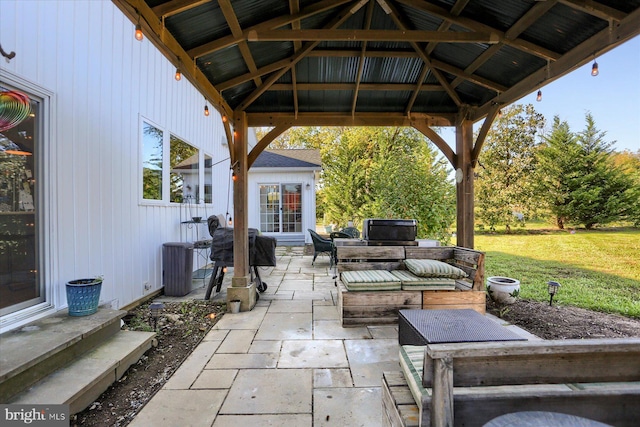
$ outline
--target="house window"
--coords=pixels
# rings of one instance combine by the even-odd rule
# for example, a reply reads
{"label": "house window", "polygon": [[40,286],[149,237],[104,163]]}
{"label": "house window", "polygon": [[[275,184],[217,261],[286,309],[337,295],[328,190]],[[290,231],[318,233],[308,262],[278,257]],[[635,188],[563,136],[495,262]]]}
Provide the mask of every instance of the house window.
{"label": "house window", "polygon": [[[142,198],[144,202],[199,203],[212,203],[212,157],[207,155],[200,157],[200,150],[162,128],[142,119],[141,151],[142,161]],[[201,192],[201,182],[205,184]],[[202,170],[205,176],[200,176]]]}
{"label": "house window", "polygon": [[148,200],[162,200],[163,162],[163,150],[164,132],[160,129],[146,122],[143,122],[142,146],[143,154],[143,174],[142,183],[143,199]]}
{"label": "house window", "polygon": [[262,184],[259,186],[260,200],[260,231],[265,232],[298,233],[302,233],[302,210],[301,195],[302,184]]}
{"label": "house window", "polygon": [[200,200],[199,196],[199,150],[173,135],[170,135],[170,202],[181,203],[189,200],[198,204]]}
{"label": "house window", "polygon": [[42,207],[40,197],[43,183],[41,149],[45,132],[45,111],[42,100],[31,94],[0,81],[0,94],[3,104],[12,108],[5,110],[4,120],[0,121],[0,316],[10,314],[45,301],[45,290],[42,270],[38,264],[42,257],[38,255],[42,247],[42,242],[39,237],[41,222]]}

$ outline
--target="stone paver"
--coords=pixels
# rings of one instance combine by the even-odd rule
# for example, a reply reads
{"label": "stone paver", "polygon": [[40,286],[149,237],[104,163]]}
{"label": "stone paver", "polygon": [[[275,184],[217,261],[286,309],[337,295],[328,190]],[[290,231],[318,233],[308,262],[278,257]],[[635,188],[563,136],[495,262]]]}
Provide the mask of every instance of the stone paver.
{"label": "stone paver", "polygon": [[213,425],[213,427],[236,427],[240,426],[263,427],[312,427],[312,418],[311,414],[271,414],[267,415],[219,415]]}
{"label": "stone paver", "polygon": [[314,389],[314,427],[325,426],[373,427],[382,427],[381,387],[369,387],[367,388],[341,388],[319,389]]}
{"label": "stone paver", "polygon": [[295,414],[312,412],[312,370],[308,369],[255,369],[251,370],[240,370],[220,411],[220,415],[233,414]]}
{"label": "stone paver", "polygon": [[259,340],[276,340],[299,339],[312,339],[312,314],[310,313],[267,313],[255,338]]}
{"label": "stone paver", "polygon": [[238,371],[237,369],[213,369],[209,370],[205,369],[201,373],[190,389],[229,389],[233,383]]}
{"label": "stone paver", "polygon": [[358,387],[380,387],[382,375],[383,371],[393,371],[399,369],[398,348],[397,340],[382,339],[378,340],[346,340],[345,344],[355,386]]}
{"label": "stone paver", "polygon": [[292,340],[283,342],[282,348],[278,364],[278,368],[330,368],[349,367],[347,357],[342,340]]}
{"label": "stone paver", "polygon": [[216,353],[247,353],[253,341],[256,331],[254,330],[231,330],[229,333],[221,344]]}
{"label": "stone paver", "polygon": [[164,426],[199,427],[212,425],[226,395],[226,390],[163,390],[159,391],[135,417],[129,426],[134,427]]}

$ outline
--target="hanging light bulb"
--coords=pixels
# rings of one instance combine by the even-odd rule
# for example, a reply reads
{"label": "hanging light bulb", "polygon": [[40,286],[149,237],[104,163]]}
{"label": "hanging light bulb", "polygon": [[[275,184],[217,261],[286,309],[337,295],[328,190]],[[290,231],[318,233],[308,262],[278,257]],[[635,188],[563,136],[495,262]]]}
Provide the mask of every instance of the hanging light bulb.
{"label": "hanging light bulb", "polygon": [[222,117],[223,124],[224,122],[225,124],[228,120],[227,116],[225,115],[227,114],[223,114]]}
{"label": "hanging light bulb", "polygon": [[208,106],[205,103],[204,110],[204,114],[205,116],[209,116],[210,113],[209,112]]}
{"label": "hanging light bulb", "polygon": [[231,216],[229,216],[228,225],[231,226],[233,225],[233,221]]}
{"label": "hanging light bulb", "polygon": [[539,103],[542,99],[542,94],[541,90],[538,90],[536,98],[536,99]]}
{"label": "hanging light bulb", "polygon": [[502,114],[502,109],[499,109],[498,112],[498,117],[500,117],[501,119],[503,112]]}
{"label": "hanging light bulb", "polygon": [[234,182],[237,181],[237,177],[234,171],[232,174],[232,179]]}
{"label": "hanging light bulb", "polygon": [[591,75],[595,77],[596,76],[599,74],[598,64],[594,57],[594,62],[592,66]]}
{"label": "hanging light bulb", "polygon": [[175,76],[175,80],[178,81],[182,80],[181,79],[181,72],[179,68],[176,68]]}
{"label": "hanging light bulb", "polygon": [[135,27],[135,39],[139,41],[142,41],[144,37],[143,34],[141,27],[142,26],[138,23]]}

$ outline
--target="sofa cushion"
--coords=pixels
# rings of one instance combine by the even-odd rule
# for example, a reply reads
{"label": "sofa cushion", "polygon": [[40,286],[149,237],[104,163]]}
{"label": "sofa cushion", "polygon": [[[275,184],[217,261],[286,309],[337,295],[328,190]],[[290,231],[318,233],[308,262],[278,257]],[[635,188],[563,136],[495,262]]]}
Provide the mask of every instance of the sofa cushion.
{"label": "sofa cushion", "polygon": [[428,259],[405,259],[404,262],[407,269],[417,276],[424,277],[442,277],[446,278],[459,279],[467,277],[469,275],[462,270],[456,267],[441,261]]}
{"label": "sofa cushion", "polygon": [[455,289],[455,279],[436,277],[419,277],[407,270],[394,270],[390,272],[401,281],[402,290],[450,290]]}
{"label": "sofa cushion", "polygon": [[404,346],[400,346],[399,357],[401,368],[413,397],[418,407],[422,408],[422,396],[431,394],[422,384],[424,358],[425,346],[402,345]]}
{"label": "sofa cushion", "polygon": [[347,271],[341,273],[341,279],[347,290],[352,291],[398,290],[401,290],[401,282],[396,277],[386,270],[360,270],[358,271]]}

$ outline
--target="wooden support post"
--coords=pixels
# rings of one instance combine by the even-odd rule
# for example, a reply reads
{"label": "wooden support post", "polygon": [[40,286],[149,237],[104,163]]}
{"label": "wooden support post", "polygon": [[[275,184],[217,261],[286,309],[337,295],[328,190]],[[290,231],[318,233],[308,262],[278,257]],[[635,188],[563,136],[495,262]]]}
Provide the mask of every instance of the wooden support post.
{"label": "wooden support post", "polygon": [[456,125],[456,183],[457,205],[457,245],[459,246],[473,249],[474,243],[474,172],[471,160],[473,148],[473,131],[472,122],[468,120],[462,120],[461,124]]}
{"label": "wooden support post", "polygon": [[234,234],[234,277],[249,277],[248,241],[247,208],[246,210],[248,189],[247,176],[247,158],[248,154],[247,145],[248,131],[246,117],[244,112],[240,112],[235,114],[234,123],[234,141],[235,161],[232,167],[234,177],[233,186],[234,218],[233,216]]}
{"label": "wooden support post", "polygon": [[433,359],[433,381],[431,405],[430,411],[431,421],[431,427],[452,427],[454,424],[453,401],[453,360],[451,356],[446,356],[442,358]]}

